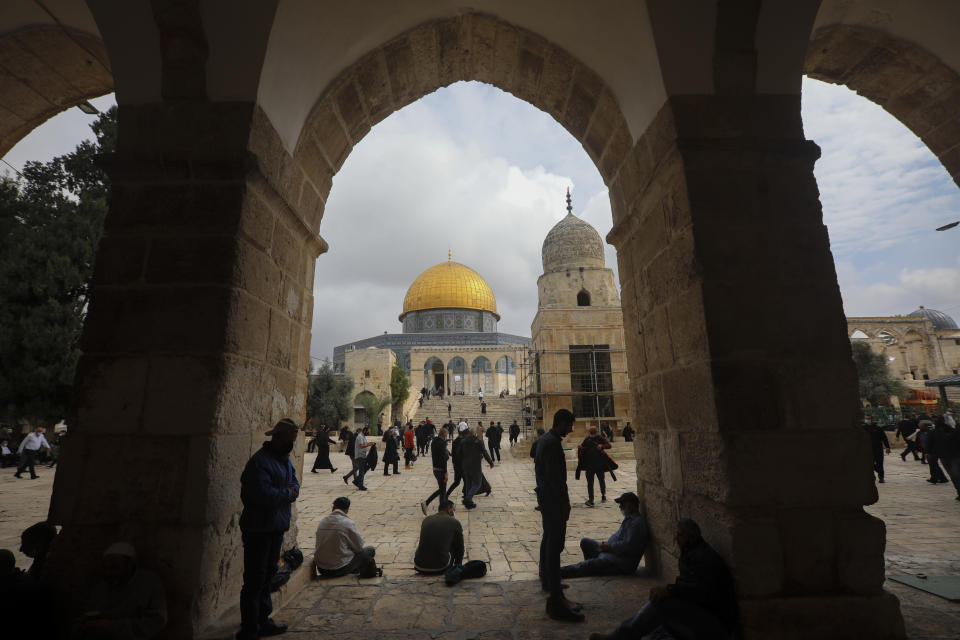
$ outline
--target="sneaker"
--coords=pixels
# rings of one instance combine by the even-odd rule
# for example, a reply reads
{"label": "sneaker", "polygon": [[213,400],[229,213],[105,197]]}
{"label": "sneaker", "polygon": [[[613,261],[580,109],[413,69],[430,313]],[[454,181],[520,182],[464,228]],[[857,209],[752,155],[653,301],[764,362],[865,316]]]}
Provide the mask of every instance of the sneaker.
{"label": "sneaker", "polygon": [[284,634],[287,630],[288,626],[285,624],[277,624],[272,619],[268,619],[266,622],[260,625],[259,634],[262,637],[272,636]]}
{"label": "sneaker", "polygon": [[422,511],[425,516],[427,515],[427,505],[425,501],[420,501],[420,506]]}
{"label": "sneaker", "polygon": [[319,472],[315,469],[311,469],[311,472],[313,473],[317,473]]}
{"label": "sneaker", "polygon": [[594,501],[592,500],[587,500],[584,504],[589,507],[594,507],[595,505]]}
{"label": "sneaker", "polygon": [[546,606],[546,613],[551,619],[564,621],[577,622],[582,622],[586,619],[584,615],[570,607],[568,603],[564,601],[558,601],[553,598],[548,598]]}

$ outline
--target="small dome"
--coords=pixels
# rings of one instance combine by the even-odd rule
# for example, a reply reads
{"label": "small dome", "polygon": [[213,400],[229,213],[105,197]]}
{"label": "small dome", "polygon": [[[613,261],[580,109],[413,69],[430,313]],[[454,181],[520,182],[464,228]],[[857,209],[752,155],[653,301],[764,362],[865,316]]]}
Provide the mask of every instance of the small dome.
{"label": "small dome", "polygon": [[954,330],[959,328],[953,318],[941,311],[926,308],[921,305],[918,309],[908,314],[909,317],[925,317],[931,320],[935,330]]}
{"label": "small dome", "polygon": [[542,246],[542,262],[545,273],[580,267],[590,267],[601,268],[605,267],[604,246],[599,234],[590,224],[569,213],[553,227],[547,235]]}
{"label": "small dome", "polygon": [[407,291],[400,320],[409,312],[430,309],[446,308],[482,310],[492,312],[499,321],[494,294],[488,283],[476,272],[467,266],[450,261],[428,268],[416,278]]}

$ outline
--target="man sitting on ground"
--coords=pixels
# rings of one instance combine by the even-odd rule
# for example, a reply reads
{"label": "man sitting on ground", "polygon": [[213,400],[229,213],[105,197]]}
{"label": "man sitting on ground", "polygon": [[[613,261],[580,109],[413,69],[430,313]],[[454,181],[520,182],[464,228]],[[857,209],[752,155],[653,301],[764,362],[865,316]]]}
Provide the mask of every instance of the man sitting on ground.
{"label": "man sitting on ground", "polygon": [[167,623],[167,607],[163,585],[157,575],[137,567],[135,548],[128,543],[118,542],[108,547],[102,556],[101,569],[101,578],[87,594],[84,616],[75,626],[75,637],[86,639],[103,638],[155,638],[162,632]]}
{"label": "man sitting on ground", "polygon": [[414,560],[414,568],[420,573],[441,573],[451,567],[461,564],[464,553],[464,541],[462,525],[454,516],[455,506],[453,502],[447,499],[441,499],[438,512],[425,518],[422,522],[419,541]]}
{"label": "man sitting on ground", "polygon": [[360,572],[374,562],[375,550],[373,546],[364,546],[363,539],[355,523],[347,516],[350,506],[350,498],[338,497],[333,503],[332,512],[320,520],[316,533],[316,544],[314,560],[318,572],[321,576],[334,577]]}
{"label": "man sitting on ground", "polygon": [[561,567],[560,572],[561,578],[571,578],[591,576],[627,575],[635,573],[650,537],[646,520],[639,510],[639,498],[634,492],[628,492],[615,499],[624,518],[619,528],[605,543],[586,537],[581,539],[580,546],[585,559],[578,563]]}
{"label": "man sitting on ground", "polygon": [[649,599],[635,616],[624,622],[610,635],[592,634],[590,640],[615,640],[641,638],[655,631],[664,630],[679,640],[725,639],[730,637],[736,626],[737,605],[731,575],[725,562],[702,538],[699,526],[692,519],[681,519],[677,524],[675,539],[681,552],[678,565],[679,574],[674,584],[654,586],[650,591]]}

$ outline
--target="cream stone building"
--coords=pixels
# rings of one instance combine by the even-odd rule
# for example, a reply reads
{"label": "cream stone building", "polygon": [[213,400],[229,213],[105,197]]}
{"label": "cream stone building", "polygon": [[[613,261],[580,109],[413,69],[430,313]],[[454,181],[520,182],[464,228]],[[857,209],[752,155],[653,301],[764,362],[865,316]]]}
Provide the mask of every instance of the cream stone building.
{"label": "cream stone building", "polygon": [[551,416],[561,408],[570,409],[576,417],[575,433],[584,432],[590,426],[605,422],[618,432],[630,418],[630,403],[622,309],[612,270],[606,267],[603,243],[597,231],[589,224],[573,215],[569,190],[567,196],[567,215],[550,230],[542,245],[543,274],[538,279],[538,309],[531,326],[532,346],[526,394],[534,416],[534,426],[550,427]]}
{"label": "cream stone building", "polygon": [[[502,391],[514,395],[518,393],[517,370],[529,348],[531,338],[498,332],[497,325],[500,319],[494,294],[488,283],[473,269],[453,261],[448,252],[448,260],[424,271],[411,284],[405,296],[401,313],[402,333],[380,335],[335,347],[333,362],[335,370],[349,375],[354,381],[355,389],[362,389],[368,373],[372,378],[385,379],[389,390],[390,373],[394,362],[400,365],[410,378],[411,395],[395,417],[405,420],[410,416],[421,389],[464,395],[476,395],[482,390],[487,397],[499,395]],[[351,366],[351,362],[361,356],[371,367]],[[375,355],[388,352],[392,357]]]}
{"label": "cream stone building", "polygon": [[[941,378],[960,375],[960,329],[953,318],[941,311],[921,307],[905,316],[871,317],[847,317],[848,333],[852,341],[857,340],[866,341],[874,351],[885,356],[890,374],[904,381],[909,391],[934,391],[925,383]],[[960,402],[960,387],[946,387],[949,401]]]}
{"label": "cream stone building", "polygon": [[[353,381],[354,399],[352,404],[353,412],[352,421],[355,426],[366,424],[367,418],[363,405],[359,404],[359,399],[362,394],[372,394],[377,400],[391,396],[391,380],[392,370],[396,360],[395,354],[389,349],[366,348],[368,349],[352,349],[345,354],[343,373]],[[392,422],[392,405],[388,404],[383,410],[384,424]]]}

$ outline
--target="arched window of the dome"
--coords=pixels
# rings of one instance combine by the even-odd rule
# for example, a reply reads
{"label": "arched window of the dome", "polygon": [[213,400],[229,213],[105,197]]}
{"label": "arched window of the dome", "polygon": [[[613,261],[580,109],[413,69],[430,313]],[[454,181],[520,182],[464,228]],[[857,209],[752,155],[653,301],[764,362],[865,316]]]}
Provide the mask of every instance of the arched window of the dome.
{"label": "arched window of the dome", "polygon": [[492,390],[492,369],[491,362],[486,357],[480,356],[473,361],[471,366],[472,382],[473,389],[471,389],[471,393],[481,388],[487,389],[488,391]]}
{"label": "arched window of the dome", "polygon": [[450,360],[448,364],[448,370],[450,373],[450,391],[456,394],[463,395],[464,393],[466,364],[463,358],[457,356]]}
{"label": "arched window of the dome", "polygon": [[577,294],[577,306],[590,306],[591,298],[589,292],[584,289]]}

